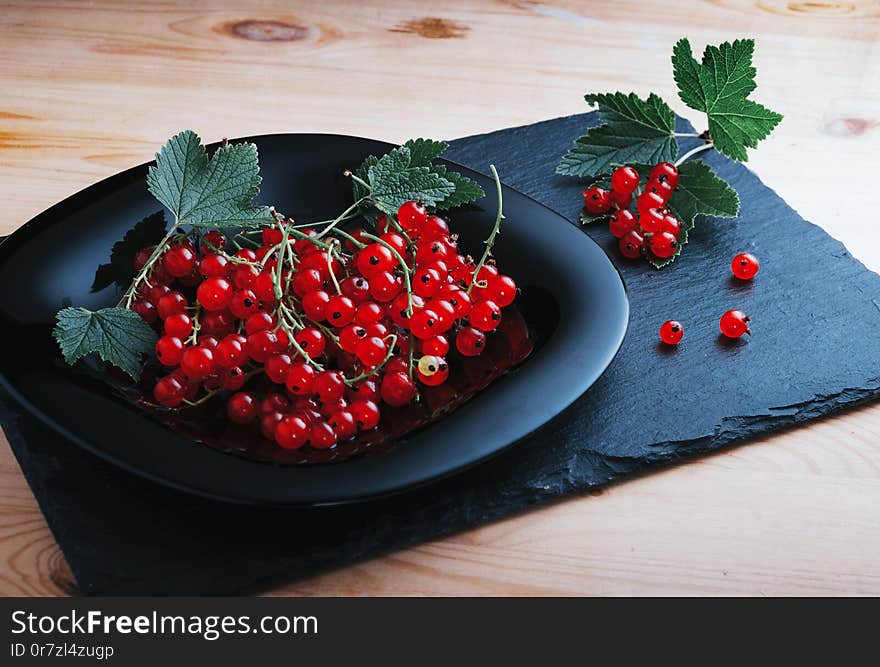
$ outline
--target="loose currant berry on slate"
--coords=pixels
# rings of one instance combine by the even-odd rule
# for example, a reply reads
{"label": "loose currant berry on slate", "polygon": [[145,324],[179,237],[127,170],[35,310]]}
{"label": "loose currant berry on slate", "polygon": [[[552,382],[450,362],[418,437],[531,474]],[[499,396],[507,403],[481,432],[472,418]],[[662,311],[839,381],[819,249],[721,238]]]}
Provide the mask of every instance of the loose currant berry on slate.
{"label": "loose currant berry on slate", "polygon": [[750,334],[749,323],[751,317],[738,310],[729,310],[722,315],[719,323],[720,329],[722,334],[730,338],[738,338],[745,334]]}
{"label": "loose currant berry on slate", "polygon": [[632,212],[626,209],[620,209],[611,216],[609,223],[609,230],[615,238],[621,238],[631,231],[636,229],[637,223],[636,219]]}
{"label": "loose currant berry on slate", "polygon": [[640,177],[636,169],[630,166],[623,166],[618,168],[612,173],[611,180],[612,191],[624,194],[631,194],[639,184]]}
{"label": "loose currant berry on slate", "polygon": [[644,238],[637,230],[632,230],[619,239],[618,246],[621,253],[624,257],[631,259],[635,259],[641,256],[642,249],[644,244]]}
{"label": "loose currant berry on slate", "polygon": [[760,267],[758,260],[755,256],[749,253],[740,253],[734,257],[731,266],[732,272],[734,276],[742,280],[751,280],[756,274]]}
{"label": "loose currant berry on slate", "polygon": [[660,232],[652,235],[650,241],[650,250],[655,256],[661,259],[668,259],[674,255],[677,247],[677,242],[676,237],[669,233],[665,232]]}
{"label": "loose currant berry on slate", "polygon": [[670,320],[662,324],[659,331],[659,335],[662,342],[671,345],[677,345],[681,340],[683,336],[683,327],[678,321]]}
{"label": "loose currant berry on slate", "polygon": [[239,424],[246,424],[251,422],[257,417],[258,409],[257,402],[253,395],[247,392],[238,392],[230,397],[227,403],[227,414],[231,422]]}
{"label": "loose currant berry on slate", "polygon": [[588,213],[592,215],[600,215],[608,212],[611,207],[611,196],[609,192],[597,186],[592,186],[583,191],[584,201],[584,206]]}
{"label": "loose currant berry on slate", "polygon": [[655,180],[668,183],[673,190],[678,187],[680,173],[678,169],[674,164],[667,162],[662,162],[655,165],[652,169],[649,175],[649,180]]}

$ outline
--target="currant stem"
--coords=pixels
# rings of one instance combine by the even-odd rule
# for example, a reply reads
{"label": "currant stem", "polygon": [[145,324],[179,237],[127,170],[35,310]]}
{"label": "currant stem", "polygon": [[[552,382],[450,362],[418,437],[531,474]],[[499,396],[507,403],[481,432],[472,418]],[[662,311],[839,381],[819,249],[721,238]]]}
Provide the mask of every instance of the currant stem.
{"label": "currant stem", "polygon": [[[365,198],[361,198],[355,202],[336,218],[330,221],[327,227],[326,227],[313,238],[317,240],[320,239],[331,230],[340,222],[347,218],[348,215],[360,207],[360,206],[365,200]],[[315,223],[319,225],[323,223]]]}
{"label": "currant stem", "polygon": [[127,290],[118,304],[120,306],[124,305],[125,308],[130,308],[132,302],[140,285],[145,279],[156,260],[164,253],[167,244],[177,231],[179,227],[179,223],[175,222],[163,238],[157,245],[145,264],[135,277]]}
{"label": "currant stem", "polygon": [[391,334],[385,338],[391,338],[392,340],[388,346],[388,350],[384,359],[375,367],[369,371],[365,371],[358,375],[350,379],[343,379],[347,386],[351,386],[376,374],[388,361],[393,355],[394,347],[397,341],[397,334]]}
{"label": "currant stem", "polygon": [[496,237],[499,232],[501,222],[504,216],[502,208],[503,200],[502,186],[496,168],[492,163],[489,167],[496,185],[497,199],[497,206],[498,208],[493,228],[486,242],[486,248],[479,262],[474,270],[470,284],[465,292],[469,295],[475,285],[480,269],[484,266],[490,255]]}
{"label": "currant stem", "polygon": [[672,135],[676,137],[698,138],[701,136],[699,133],[679,133],[677,132]]}
{"label": "currant stem", "polygon": [[681,156],[674,164],[677,168],[679,166],[692,157],[704,151],[709,150],[714,148],[713,143],[706,143],[692,149]]}

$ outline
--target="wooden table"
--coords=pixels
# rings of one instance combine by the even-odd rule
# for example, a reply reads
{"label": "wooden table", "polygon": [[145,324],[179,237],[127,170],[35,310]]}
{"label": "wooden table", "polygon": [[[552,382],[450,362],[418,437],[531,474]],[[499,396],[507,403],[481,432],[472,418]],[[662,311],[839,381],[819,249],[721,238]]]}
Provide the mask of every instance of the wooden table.
{"label": "wooden table", "polygon": [[[243,10],[241,2],[5,1],[0,2],[0,202],[0,233],[6,234],[60,199],[122,169],[144,161],[176,130],[193,127],[207,140],[270,132],[336,132],[400,141],[413,136],[455,137],[584,111],[584,92],[614,90],[657,91],[687,116],[674,93],[668,56],[675,39],[687,34],[696,48],[741,36],[757,37],[758,99],[787,116],[775,134],[756,151],[749,165],[797,209],[844,242],[867,266],[880,270],[880,232],[876,215],[880,117],[880,4],[876,0],[671,2],[573,1],[530,2],[461,0],[454,2],[290,2],[266,0]],[[278,589],[281,595],[690,594],[880,594],[880,404],[611,487],[601,492]],[[0,445],[0,595],[65,595],[77,589],[8,447]]]}

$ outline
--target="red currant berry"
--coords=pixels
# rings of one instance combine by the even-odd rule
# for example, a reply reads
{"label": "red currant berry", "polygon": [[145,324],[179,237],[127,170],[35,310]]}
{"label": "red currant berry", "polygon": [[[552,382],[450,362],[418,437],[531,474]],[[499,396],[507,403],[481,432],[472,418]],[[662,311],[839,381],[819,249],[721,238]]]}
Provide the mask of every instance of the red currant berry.
{"label": "red currant berry", "polygon": [[652,192],[644,192],[637,198],[636,203],[637,210],[640,216],[646,211],[651,208],[661,208],[665,206],[665,202],[662,197]]}
{"label": "red currant berry", "polygon": [[[167,318],[164,323],[164,330],[166,335],[176,337],[185,340],[193,333],[193,323],[190,317],[184,313],[178,313]],[[203,333],[211,334],[213,332],[207,331]]]}
{"label": "red currant berry", "polygon": [[162,406],[170,408],[179,406],[185,397],[186,387],[183,381],[175,375],[169,375],[160,379],[154,387],[153,392],[154,399]]}
{"label": "red currant berry", "polygon": [[388,373],[383,377],[380,389],[380,393],[383,401],[389,405],[397,407],[405,405],[411,402],[418,392],[414,383],[405,372],[397,372],[395,373]]}
{"label": "red currant berry", "polygon": [[408,201],[400,206],[397,213],[398,221],[403,229],[409,232],[414,232],[418,233],[426,222],[427,218],[427,210],[423,204],[413,201]]}
{"label": "red currant berry", "polygon": [[347,397],[350,402],[357,400],[369,400],[373,401],[378,400],[379,394],[378,385],[371,379],[367,378],[358,382],[355,386],[348,389],[346,393]]}
{"label": "red currant berry", "polygon": [[247,339],[239,334],[229,334],[221,340],[213,351],[214,357],[219,367],[229,369],[243,365],[248,360],[248,354],[246,349]]}
{"label": "red currant berry", "polygon": [[376,366],[382,362],[388,352],[387,347],[382,338],[376,337],[368,337],[358,342],[356,346],[355,353],[361,363],[366,367],[371,367]]}
{"label": "red currant berry", "polygon": [[206,254],[220,250],[224,250],[226,247],[226,239],[222,233],[216,230],[212,230],[204,234],[202,241],[201,248],[203,254]]}
{"label": "red currant berry", "polygon": [[331,297],[326,307],[326,320],[333,326],[339,328],[343,327],[350,323],[353,319],[355,314],[355,307],[351,299],[345,296],[338,295]]}
{"label": "red currant berry", "polygon": [[357,306],[367,301],[370,297],[370,286],[367,280],[360,276],[352,276],[345,279],[341,282],[340,287],[342,294],[350,299]]}
{"label": "red currant berry", "polygon": [[661,197],[664,202],[668,202],[674,191],[667,181],[650,180],[646,185],[645,192],[654,193]]}
{"label": "red currant berry", "polygon": [[620,210],[628,210],[632,202],[632,193],[623,194],[613,190],[611,194],[612,205]]}
{"label": "red currant berry", "polygon": [[621,209],[612,214],[609,223],[609,230],[615,238],[621,238],[631,231],[636,229],[637,225],[636,219],[632,212],[626,209]]}
{"label": "red currant berry", "polygon": [[342,408],[335,411],[330,415],[327,422],[336,434],[339,440],[347,440],[355,436],[357,432],[357,424],[353,415],[350,410]]}
{"label": "red currant berry", "polygon": [[264,228],[262,231],[261,237],[263,245],[271,247],[280,244],[283,239],[283,233],[281,229],[274,227],[270,228]]}
{"label": "red currant berry", "polygon": [[229,311],[225,310],[220,311],[206,312],[202,313],[200,333],[216,337],[223,337],[232,332],[235,326],[235,319]]}
{"label": "red currant berry", "polygon": [[759,269],[759,263],[757,258],[753,255],[749,253],[740,253],[734,257],[731,266],[732,271],[734,276],[742,280],[750,280],[755,276]]}
{"label": "red currant berry", "polygon": [[472,357],[480,355],[486,347],[486,337],[483,332],[473,327],[464,327],[457,333],[455,341],[458,352],[464,356],[468,357]]}
{"label": "red currant berry", "polygon": [[611,180],[612,191],[624,194],[631,194],[639,184],[640,178],[637,170],[629,166],[623,166],[618,168],[612,173]]}
{"label": "red currant berry", "polygon": [[173,367],[179,365],[183,355],[184,347],[181,339],[175,336],[167,335],[158,339],[155,349],[157,358],[165,366]]}
{"label": "red currant berry", "polygon": [[345,383],[342,374],[336,371],[321,371],[315,378],[312,389],[313,393],[317,394],[319,399],[323,403],[333,403],[344,397]]}
{"label": "red currant berry", "polygon": [[205,310],[212,311],[222,310],[226,308],[232,296],[233,290],[232,286],[228,281],[223,278],[215,277],[209,277],[199,285],[197,292],[197,299],[199,303]]}
{"label": "red currant berry", "polygon": [[314,321],[319,322],[326,320],[326,310],[330,300],[329,294],[322,290],[315,290],[304,295],[301,302],[303,310],[308,317]]}
{"label": "red currant berry", "polygon": [[188,379],[195,381],[203,380],[214,372],[215,364],[212,350],[202,346],[187,347],[183,352],[180,364],[181,369]]}
{"label": "red currant berry", "polygon": [[219,277],[226,278],[229,276],[232,266],[225,256],[215,254],[209,254],[204,256],[199,263],[199,272],[206,277]]}
{"label": "red currant berry", "polygon": [[349,409],[358,425],[359,429],[366,431],[371,430],[378,425],[380,418],[380,411],[376,403],[372,400],[357,399],[350,404]]}
{"label": "red currant berry", "polygon": [[437,314],[438,318],[439,331],[434,333],[444,333],[451,328],[455,321],[455,310],[451,303],[445,300],[439,299],[435,299],[431,301],[431,309]]}
{"label": "red currant berry", "polygon": [[202,333],[198,337],[198,344],[212,351],[218,346],[219,342],[216,337]]}
{"label": "red currant berry", "polygon": [[453,253],[449,245],[440,238],[424,245],[420,246],[416,253],[416,261],[417,265],[422,266],[432,265],[438,261],[443,261],[448,260]]}
{"label": "red currant berry", "polygon": [[278,353],[268,357],[265,363],[264,368],[266,375],[273,383],[280,384],[284,384],[286,380],[288,372],[293,362],[289,355],[282,353]]}
{"label": "red currant berry", "polygon": [[384,309],[376,303],[371,301],[360,304],[356,309],[355,322],[364,326],[378,322],[384,315]]}
{"label": "red currant berry", "polygon": [[254,292],[249,289],[234,291],[228,304],[229,310],[234,317],[245,320],[259,310],[259,303]]}
{"label": "red currant berry", "polygon": [[450,346],[446,337],[442,335],[438,335],[422,341],[421,350],[424,355],[444,356],[448,353]]}
{"label": "red currant berry", "polygon": [[668,183],[673,190],[677,187],[679,180],[679,171],[677,167],[671,163],[667,162],[663,162],[655,165],[652,169],[649,176],[649,180],[653,180]]}
{"label": "red currant berry", "polygon": [[309,426],[301,417],[293,415],[288,415],[277,422],[274,431],[274,438],[277,444],[285,449],[294,450],[301,448],[309,441]]}
{"label": "red currant berry", "polygon": [[749,323],[750,317],[738,310],[729,310],[722,315],[719,322],[721,333],[725,336],[731,338],[738,338],[745,334],[750,334]]}
{"label": "red currant berry", "polygon": [[488,332],[497,328],[501,321],[501,310],[497,304],[490,300],[486,300],[474,305],[468,318],[472,326],[477,329],[484,332]]}
{"label": "red currant berry", "polygon": [[414,278],[412,286],[415,293],[422,297],[427,298],[431,297],[439,290],[442,285],[440,274],[434,269],[430,268],[422,268],[416,272]]}
{"label": "red currant berry", "polygon": [[649,246],[652,253],[657,257],[661,259],[667,259],[673,256],[677,248],[677,242],[676,237],[669,233],[665,232],[660,232],[652,235]]}
{"label": "red currant berry", "polygon": [[248,336],[246,347],[249,357],[253,360],[259,363],[264,363],[269,356],[279,350],[279,337],[276,332],[268,329],[264,329],[256,332]]}
{"label": "red currant berry", "polygon": [[396,264],[396,260],[390,250],[385,246],[379,243],[373,243],[365,247],[358,255],[356,263],[357,267],[361,274],[369,279],[378,273],[391,271]]}
{"label": "red currant berry", "polygon": [[239,424],[246,424],[252,422],[257,416],[258,410],[257,402],[254,396],[247,392],[239,392],[234,394],[228,399],[227,406],[227,414],[230,421]]}
{"label": "red currant berry", "polygon": [[618,245],[621,254],[628,259],[636,259],[640,257],[644,242],[644,238],[638,231],[632,230],[619,240]]}
{"label": "red currant berry", "polygon": [[356,324],[349,324],[341,329],[338,336],[339,342],[339,347],[344,351],[353,354],[359,342],[368,337],[367,330],[363,326]]}
{"label": "red currant berry", "polygon": [[307,293],[312,291],[321,289],[323,286],[323,280],[320,273],[314,269],[307,269],[297,271],[292,280],[291,286],[295,294],[301,297]]}
{"label": "red currant berry", "polygon": [[238,264],[234,267],[232,280],[235,287],[239,289],[251,289],[256,279],[259,274],[259,270],[255,266],[251,265]]}
{"label": "red currant berry", "polygon": [[386,243],[394,248],[398,253],[402,254],[406,251],[407,245],[406,238],[395,232],[387,232],[382,234],[381,234],[379,238]]}
{"label": "red currant berry", "polygon": [[188,275],[192,272],[196,265],[196,255],[191,249],[183,245],[178,245],[170,248],[166,251],[163,257],[163,265],[166,271],[172,276],[176,278],[180,278]]}
{"label": "red currant berry", "polygon": [[337,434],[331,425],[323,421],[319,421],[312,425],[309,435],[309,442],[311,446],[317,449],[327,449],[334,446],[337,441]]}
{"label": "red currant berry", "polygon": [[640,214],[639,219],[639,225],[643,233],[654,233],[659,232],[663,224],[665,213],[664,209],[656,208],[650,208]]}
{"label": "red currant berry", "polygon": [[598,215],[606,213],[610,210],[612,202],[610,192],[607,191],[597,186],[592,186],[583,191],[584,201],[584,206],[587,212],[593,215]]}
{"label": "red currant berry", "polygon": [[450,232],[447,222],[441,217],[434,215],[429,215],[426,219],[425,223],[421,230],[420,239],[422,242],[426,242],[449,236]]}
{"label": "red currant berry", "polygon": [[187,301],[185,297],[182,293],[175,291],[171,291],[162,296],[158,301],[156,305],[156,310],[160,318],[166,319],[172,315],[184,312],[187,306]]}
{"label": "red currant berry", "polygon": [[659,331],[659,335],[662,342],[671,345],[677,345],[681,340],[683,336],[683,326],[678,322],[670,319],[662,324]]}
{"label": "red currant berry", "polygon": [[285,384],[287,388],[292,394],[300,396],[309,395],[312,391],[316,374],[313,368],[304,362],[294,362],[289,369],[285,380]]}
{"label": "red currant berry", "polygon": [[297,332],[294,338],[298,345],[313,359],[320,357],[324,353],[326,346],[326,339],[323,333],[315,327],[307,327]]}
{"label": "red currant berry", "polygon": [[434,355],[424,355],[419,360],[417,366],[417,376],[420,382],[428,386],[438,386],[444,383],[448,379],[449,369],[447,362],[443,357]]}
{"label": "red currant berry", "polygon": [[402,288],[401,281],[390,272],[384,271],[372,275],[370,281],[370,295],[376,301],[383,303],[393,300],[400,292]]}
{"label": "red currant berry", "polygon": [[515,299],[517,290],[516,284],[510,276],[500,275],[488,282],[487,292],[490,300],[495,302],[498,306],[502,308],[512,304]]}
{"label": "red currant berry", "polygon": [[410,319],[408,312],[411,301],[412,312],[423,308],[425,304],[425,300],[416,294],[411,295],[411,300],[406,293],[400,293],[392,302],[388,308],[393,322],[402,328],[408,329],[410,325]]}
{"label": "red currant berry", "polygon": [[677,240],[680,234],[681,226],[680,221],[675,216],[667,213],[664,218],[660,231],[673,235]]}
{"label": "red currant berry", "polygon": [[220,378],[222,388],[231,391],[236,391],[242,388],[246,381],[246,376],[244,372],[241,368],[236,366],[228,369],[224,369],[221,371]]}
{"label": "red currant berry", "polygon": [[274,271],[267,268],[260,272],[253,281],[251,288],[258,300],[265,304],[273,303],[275,299],[275,280]]}
{"label": "red currant berry", "polygon": [[437,293],[437,298],[447,301],[452,305],[456,319],[467,317],[472,307],[472,301],[469,295],[463,290],[451,285],[447,285]]}
{"label": "red currant berry", "polygon": [[275,318],[267,312],[263,310],[259,310],[248,317],[245,322],[245,330],[248,335],[252,334],[258,331],[275,327],[276,323]]}
{"label": "red currant berry", "polygon": [[271,414],[276,412],[280,412],[284,413],[288,411],[290,406],[290,402],[284,394],[277,392],[269,392],[260,402],[259,409],[261,415]]}
{"label": "red currant berry", "polygon": [[410,319],[410,329],[413,335],[420,339],[426,339],[434,336],[440,333],[439,315],[433,310],[429,309],[423,309],[414,312]]}
{"label": "red currant berry", "polygon": [[150,301],[142,300],[137,300],[131,305],[131,310],[139,315],[143,320],[149,324],[154,323],[157,319],[157,310]]}

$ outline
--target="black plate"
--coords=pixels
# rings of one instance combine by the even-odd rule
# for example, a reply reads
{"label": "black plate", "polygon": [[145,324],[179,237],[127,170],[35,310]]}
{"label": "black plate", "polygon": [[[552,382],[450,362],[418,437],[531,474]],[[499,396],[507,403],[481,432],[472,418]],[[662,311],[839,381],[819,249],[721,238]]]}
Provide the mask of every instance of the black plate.
{"label": "black plate", "polygon": [[[133,472],[177,488],[218,499],[270,504],[323,504],[351,502],[406,489],[475,464],[525,437],[564,409],[589,388],[610,363],[622,342],[628,319],[628,303],[621,277],[601,249],[588,237],[557,214],[515,190],[504,188],[505,220],[494,251],[500,264],[522,287],[546,340],[530,359],[449,416],[417,432],[388,451],[335,464],[301,467],[272,465],[237,458],[186,439],[154,421],[81,372],[63,366],[49,333],[56,312],[67,303],[95,308],[114,304],[118,297],[112,287],[93,294],[90,290],[97,265],[107,261],[111,247],[136,222],[161,208],[146,190],[146,164],[104,180],[74,195],[31,220],[0,245],[0,283],[7,286],[0,297],[0,327],[16,344],[1,346],[0,381],[30,411],[82,447]],[[258,145],[263,178],[260,201],[271,203],[301,223],[333,216],[351,202],[350,184],[342,171],[357,166],[368,154],[382,154],[393,146],[382,142],[345,136],[283,134],[247,138]],[[453,229],[462,235],[461,245],[476,255],[492,224],[496,207],[492,180],[461,166],[448,163],[482,184],[488,195],[473,206],[452,214]]]}

